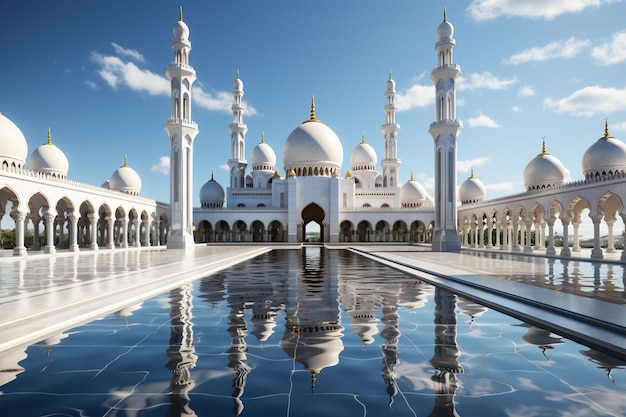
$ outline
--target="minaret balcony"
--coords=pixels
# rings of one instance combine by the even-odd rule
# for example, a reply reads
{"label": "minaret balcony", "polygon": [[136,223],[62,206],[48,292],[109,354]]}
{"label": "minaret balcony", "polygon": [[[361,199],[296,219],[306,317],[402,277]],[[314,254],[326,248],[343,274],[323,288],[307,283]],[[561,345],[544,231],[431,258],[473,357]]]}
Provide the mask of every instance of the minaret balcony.
{"label": "minaret balcony", "polygon": [[436,81],[440,79],[449,78],[458,78],[461,74],[461,70],[459,64],[451,64],[449,65],[445,65],[434,68],[431,73],[431,80]]}
{"label": "minaret balcony", "polygon": [[167,67],[167,71],[180,70],[187,73],[187,75],[191,75],[195,76],[196,74],[195,69],[191,66],[190,65],[178,62],[170,62]]}
{"label": "minaret balcony", "polygon": [[181,125],[191,127],[197,129],[197,123],[191,120],[186,119],[174,118],[169,118],[167,121],[167,125]]}

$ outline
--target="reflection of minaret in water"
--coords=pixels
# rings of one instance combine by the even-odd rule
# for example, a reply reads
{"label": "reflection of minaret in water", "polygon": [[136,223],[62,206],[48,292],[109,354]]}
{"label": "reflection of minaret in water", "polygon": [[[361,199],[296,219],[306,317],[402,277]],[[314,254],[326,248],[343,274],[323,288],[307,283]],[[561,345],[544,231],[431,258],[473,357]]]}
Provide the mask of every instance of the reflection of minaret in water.
{"label": "reflection of minaret in water", "polygon": [[463,373],[463,369],[458,360],[460,354],[456,340],[456,306],[457,296],[446,290],[436,287],[434,296],[435,304],[435,340],[434,355],[430,361],[436,372],[431,379],[433,383],[433,388],[436,394],[434,407],[429,416],[443,417],[448,416],[458,416],[456,411],[454,398],[458,387],[456,374]]}
{"label": "reflection of minaret in water", "polygon": [[245,307],[243,299],[239,301],[233,300],[230,303],[230,308],[228,332],[231,337],[231,344],[228,350],[229,367],[233,368],[236,374],[233,380],[233,388],[234,390],[232,395],[234,402],[233,410],[235,415],[240,415],[244,408],[241,398],[243,396],[248,374],[251,370],[250,366],[246,364],[247,356],[247,345],[245,341],[247,334],[247,325],[245,319]]}
{"label": "reflection of minaret in water", "polygon": [[605,369],[607,372],[607,376],[610,380],[614,382],[612,375],[612,370],[617,368],[618,369],[623,369],[626,365],[625,361],[614,357],[599,351],[591,349],[584,351],[579,352],[590,359],[588,360],[597,365],[598,368]]}
{"label": "reflection of minaret in water", "polygon": [[196,416],[195,412],[189,406],[190,401],[188,393],[195,385],[195,381],[191,379],[191,370],[196,364],[197,358],[193,344],[192,302],[191,283],[170,292],[170,335],[169,346],[166,352],[169,360],[165,366],[174,373],[170,382],[170,391],[169,396],[171,404],[167,412],[166,416]]}
{"label": "reflection of minaret in water", "polygon": [[330,279],[336,275],[329,272],[334,266],[331,259],[325,266],[325,257],[338,256],[320,247],[304,247],[300,252],[301,271],[295,277],[296,282],[289,282],[289,291],[295,290],[295,294],[289,294],[286,318],[287,322],[281,345],[283,349],[290,357],[299,362],[311,373],[311,390],[314,391],[317,376],[324,368],[336,365],[339,361],[339,354],[343,350],[342,335],[343,327],[340,323],[340,313],[338,301],[338,286],[336,280]]}
{"label": "reflection of minaret in water", "polygon": [[384,327],[381,331],[380,336],[386,340],[381,345],[381,350],[383,354],[382,362],[383,366],[381,373],[384,380],[387,384],[387,392],[389,396],[389,401],[388,406],[391,408],[398,391],[396,379],[396,368],[398,364],[398,342],[401,334],[398,328],[399,321],[398,306],[398,292],[387,289],[383,295],[382,317],[381,321]]}

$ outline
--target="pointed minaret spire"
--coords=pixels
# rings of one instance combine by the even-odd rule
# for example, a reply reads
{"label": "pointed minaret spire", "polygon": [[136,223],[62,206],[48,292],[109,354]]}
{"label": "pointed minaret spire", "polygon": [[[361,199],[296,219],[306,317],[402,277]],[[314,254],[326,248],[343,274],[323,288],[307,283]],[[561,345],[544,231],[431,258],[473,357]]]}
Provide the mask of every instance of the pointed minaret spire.
{"label": "pointed minaret spire", "polygon": [[51,131],[49,127],[48,130],[47,144],[52,144],[51,135]]}
{"label": "pointed minaret spire", "polygon": [[392,75],[392,71],[390,68],[389,75],[389,80],[392,80],[393,79]]}
{"label": "pointed minaret spire", "polygon": [[179,6],[179,21],[183,22],[183,15],[182,6],[183,5]]}
{"label": "pointed minaret spire", "polygon": [[471,173],[469,178],[475,178],[474,173],[474,169],[475,168],[471,167]]}
{"label": "pointed minaret spire", "polygon": [[128,167],[127,156],[126,152],[125,154],[124,152],[124,161],[122,167]]}
{"label": "pointed minaret spire", "polygon": [[314,96],[312,96],[311,103],[310,119],[303,122],[303,123],[312,122],[318,122],[320,121],[316,118],[315,109],[315,103]]}
{"label": "pointed minaret spire", "polygon": [[446,8],[444,5],[443,21],[446,22],[447,20],[447,13]]}
{"label": "pointed minaret spire", "polygon": [[361,144],[364,144],[365,143],[364,132],[362,132],[362,137]]}
{"label": "pointed minaret spire", "polygon": [[547,153],[545,137],[544,135],[542,138],[542,150],[540,154],[541,155],[549,155],[548,151]]}
{"label": "pointed minaret spire", "polygon": [[211,173],[211,177],[210,181],[215,181],[214,178],[214,172],[212,168]]}
{"label": "pointed minaret spire", "polygon": [[603,137],[604,139],[613,138],[613,137],[609,135],[608,122],[608,118],[605,118],[605,122],[604,137]]}
{"label": "pointed minaret spire", "polygon": [[264,132],[262,132],[262,134],[261,143],[265,143],[264,140]]}

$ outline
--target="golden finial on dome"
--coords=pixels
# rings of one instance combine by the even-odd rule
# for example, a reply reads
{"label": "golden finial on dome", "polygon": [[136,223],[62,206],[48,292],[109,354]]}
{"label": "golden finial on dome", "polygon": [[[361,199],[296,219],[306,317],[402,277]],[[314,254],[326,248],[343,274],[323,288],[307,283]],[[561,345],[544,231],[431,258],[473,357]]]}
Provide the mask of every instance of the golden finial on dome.
{"label": "golden finial on dome", "polygon": [[214,172],[215,171],[211,170],[211,177],[210,181],[214,181],[212,182],[216,181],[214,179]]}
{"label": "golden finial on dome", "polygon": [[471,168],[471,171],[469,179],[470,178],[475,178],[474,174],[474,170],[472,166]]}
{"label": "golden finial on dome", "polygon": [[411,173],[409,181],[415,181],[414,177],[413,170],[411,170]]}
{"label": "golden finial on dome", "polygon": [[288,173],[288,176],[291,177],[295,177],[296,175],[295,170],[294,172],[293,168],[291,168]]}
{"label": "golden finial on dome", "polygon": [[51,131],[49,127],[48,130],[47,144],[52,144],[51,135]]}
{"label": "golden finial on dome", "polygon": [[315,105],[314,96],[312,96],[311,105],[310,119],[305,121],[304,123],[309,122],[318,122],[320,121],[316,119],[315,110]]}
{"label": "golden finial on dome", "polygon": [[389,75],[389,80],[392,80],[392,71],[390,68]]}
{"label": "golden finial on dome", "polygon": [[362,132],[362,137],[361,144],[365,144],[364,132]]}
{"label": "golden finial on dome", "polygon": [[182,6],[183,5],[179,6],[179,21],[183,22],[183,17]]}
{"label": "golden finial on dome", "polygon": [[446,22],[447,20],[447,13],[445,5],[444,8],[443,21]]}
{"label": "golden finial on dome", "polygon": [[349,170],[347,170],[345,177],[346,178],[352,178],[352,172]]}
{"label": "golden finial on dome", "polygon": [[542,150],[540,154],[538,155],[542,156],[545,155],[549,155],[549,154],[546,149],[545,136],[543,136],[542,139]]}
{"label": "golden finial on dome", "polygon": [[280,178],[281,176],[280,172],[277,170],[275,170],[274,175],[275,178]]}
{"label": "golden finial on dome", "polygon": [[262,134],[261,143],[265,143],[264,140],[264,132],[262,132]]}
{"label": "golden finial on dome", "polygon": [[613,138],[613,137],[609,135],[608,124],[608,118],[605,118],[605,122],[604,139]]}
{"label": "golden finial on dome", "polygon": [[124,155],[124,161],[122,167],[128,167],[127,156],[126,152]]}

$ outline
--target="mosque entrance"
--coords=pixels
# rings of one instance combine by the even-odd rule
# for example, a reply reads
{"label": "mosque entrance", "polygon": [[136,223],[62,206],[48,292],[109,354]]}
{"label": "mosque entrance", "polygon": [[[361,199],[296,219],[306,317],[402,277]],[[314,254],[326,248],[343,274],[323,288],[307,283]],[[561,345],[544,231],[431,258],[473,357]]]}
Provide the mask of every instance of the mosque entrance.
{"label": "mosque entrance", "polygon": [[310,203],[302,212],[303,225],[302,228],[302,240],[310,242],[324,242],[324,227],[323,222],[325,214],[322,208],[314,203]]}

